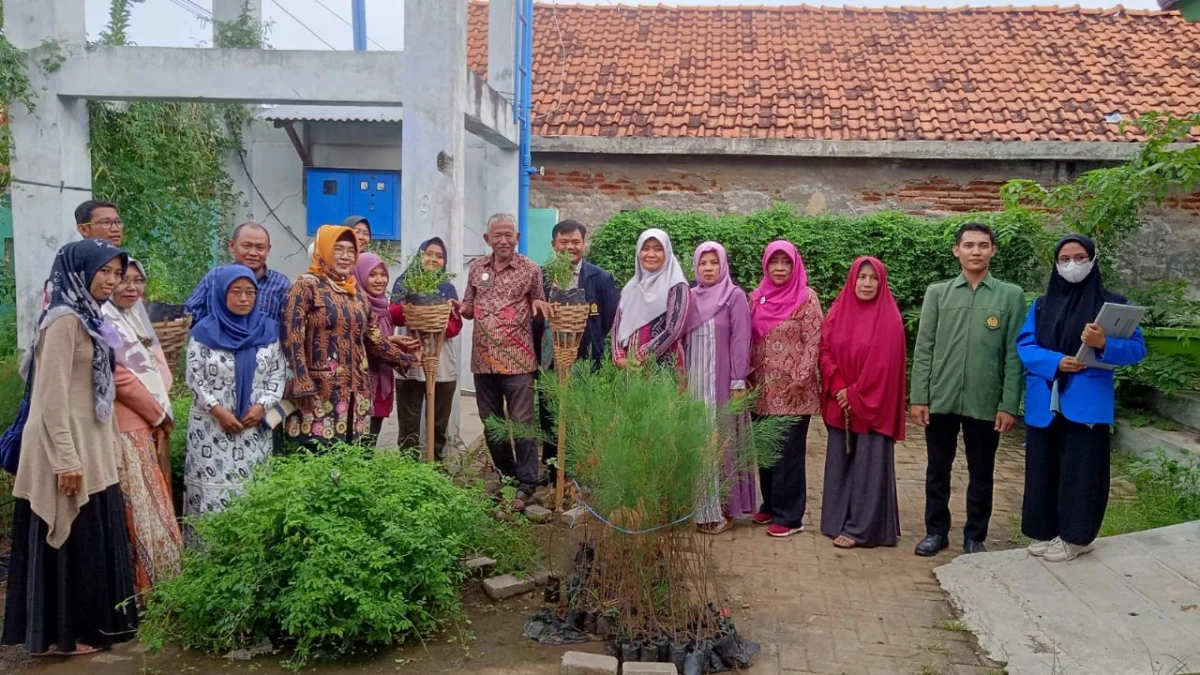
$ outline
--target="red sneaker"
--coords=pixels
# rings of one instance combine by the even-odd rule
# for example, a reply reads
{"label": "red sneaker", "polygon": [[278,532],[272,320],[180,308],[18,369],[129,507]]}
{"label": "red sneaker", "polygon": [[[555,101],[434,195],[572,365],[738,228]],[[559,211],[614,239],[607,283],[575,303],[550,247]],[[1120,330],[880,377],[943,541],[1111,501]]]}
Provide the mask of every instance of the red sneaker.
{"label": "red sneaker", "polygon": [[782,538],[803,532],[803,527],[789,528],[785,526],[776,524],[771,524],[767,529],[767,533],[769,536]]}
{"label": "red sneaker", "polygon": [[752,522],[757,525],[767,525],[771,523],[773,517],[768,513],[758,511],[752,518]]}

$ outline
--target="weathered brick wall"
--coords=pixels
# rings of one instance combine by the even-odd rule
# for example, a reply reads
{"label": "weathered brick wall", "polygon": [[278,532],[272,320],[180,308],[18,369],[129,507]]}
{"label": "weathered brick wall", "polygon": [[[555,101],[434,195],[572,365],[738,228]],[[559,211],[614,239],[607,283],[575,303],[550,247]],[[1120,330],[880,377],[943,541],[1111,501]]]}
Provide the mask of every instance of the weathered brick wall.
{"label": "weathered brick wall", "polygon": [[[981,162],[677,156],[538,155],[533,160],[545,173],[534,177],[531,192],[532,206],[558,208],[561,216],[597,226],[619,211],[653,207],[671,210],[697,210],[716,215],[749,212],[780,201],[796,204],[797,208],[811,214],[829,212],[862,214],[887,208],[935,218],[960,212],[998,210],[1002,207],[998,191],[1003,182],[1015,178],[1029,178],[1047,184],[1069,180],[1096,165],[1054,162]],[[1146,229],[1137,236],[1128,271],[1147,280],[1178,276],[1200,282],[1200,194],[1167,204],[1171,208],[1149,215]]]}

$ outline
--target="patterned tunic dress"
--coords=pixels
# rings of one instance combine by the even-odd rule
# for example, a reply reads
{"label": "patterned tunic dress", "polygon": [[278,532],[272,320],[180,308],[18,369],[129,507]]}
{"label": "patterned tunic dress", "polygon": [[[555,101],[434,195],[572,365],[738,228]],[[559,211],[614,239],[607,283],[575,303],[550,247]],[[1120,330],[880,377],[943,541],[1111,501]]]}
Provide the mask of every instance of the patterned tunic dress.
{"label": "patterned tunic dress", "polygon": [[[234,434],[226,433],[210,412],[216,405],[231,411],[236,411],[235,356],[231,351],[212,349],[191,339],[188,345],[186,381],[194,396],[188,422],[184,481],[185,485],[184,512],[186,517],[223,510],[232,498],[241,492],[243,485],[255,468],[272,453],[272,432],[261,426]],[[269,409],[279,403],[283,395],[286,367],[279,342],[258,349],[252,389],[253,403]],[[190,528],[185,528],[185,541],[189,547],[197,543]]]}
{"label": "patterned tunic dress", "polygon": [[[823,312],[817,295],[810,290],[808,299],[788,318],[770,330],[763,338],[752,345],[751,358],[751,383],[760,392],[756,401],[756,413],[762,415],[780,415],[797,416],[812,415],[818,412],[820,407],[819,366],[819,347]],[[800,381],[803,386],[799,402],[793,401],[788,395],[788,388],[795,381]]]}
{"label": "patterned tunic dress", "polygon": [[372,411],[372,394],[368,356],[379,359],[392,365],[407,365],[415,360],[383,336],[361,290],[351,296],[324,278],[306,274],[298,278],[289,290],[283,313],[284,322],[281,326],[281,341],[291,376],[284,396],[297,403],[298,409],[285,422],[285,431],[288,438],[314,449],[338,440],[352,442],[366,432]]}

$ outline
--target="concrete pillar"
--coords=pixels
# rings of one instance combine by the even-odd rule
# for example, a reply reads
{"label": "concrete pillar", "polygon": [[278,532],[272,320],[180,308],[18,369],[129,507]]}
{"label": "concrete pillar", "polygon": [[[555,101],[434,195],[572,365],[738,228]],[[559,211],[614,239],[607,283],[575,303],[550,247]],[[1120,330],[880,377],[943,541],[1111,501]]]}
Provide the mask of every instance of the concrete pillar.
{"label": "concrete pillar", "polygon": [[[487,83],[511,101],[515,99],[515,51],[517,0],[489,0],[488,45],[488,64]],[[517,213],[520,157],[517,149],[506,150],[489,145],[485,150],[486,202],[484,211],[489,215],[493,213]],[[486,223],[478,223],[481,228]]]}
{"label": "concrete pillar", "polygon": [[256,22],[261,23],[262,19],[262,0],[213,0],[213,7],[212,11],[214,23],[235,21],[240,17],[244,7],[248,7],[251,15]]}
{"label": "concrete pillar", "polygon": [[[257,196],[247,170],[252,171],[254,166],[253,149],[253,141],[256,131],[253,123],[247,123],[242,130],[243,146],[242,151],[230,150],[225,153],[225,165],[234,187],[243,197],[230,216],[228,226],[254,219],[255,210],[254,206]],[[252,20],[260,24],[262,20],[262,0],[212,0],[213,21],[211,27],[213,34],[211,45],[216,46],[217,23],[227,23],[239,21],[244,9],[248,9]],[[277,250],[273,250],[272,258],[279,257],[282,246]],[[269,227],[275,223],[263,223]],[[279,243],[276,237],[272,244]]]}
{"label": "concrete pillar", "polygon": [[[19,346],[23,349],[29,347],[43,298],[44,284],[58,248],[78,238],[73,215],[77,204],[91,198],[91,178],[88,113],[85,100],[61,100],[56,94],[55,74],[43,72],[35,56],[24,59],[36,110],[31,112],[18,102],[10,105],[8,122],[12,137],[10,163],[16,276]],[[25,51],[37,48],[45,42],[55,42],[66,54],[82,52],[85,39],[84,0],[7,0],[3,3],[5,34],[14,46]]]}
{"label": "concrete pillar", "polygon": [[[456,276],[456,285],[462,290],[465,281],[463,268],[465,147],[464,110],[467,82],[466,55],[467,3],[442,0],[406,0],[404,26],[405,76],[403,93],[401,227],[402,250],[405,257],[414,254],[421,242],[433,236],[441,237],[448,247],[447,270]],[[460,350],[460,370],[469,370],[469,348],[463,349],[464,340],[457,340]],[[457,394],[449,433],[457,434],[459,399]]]}

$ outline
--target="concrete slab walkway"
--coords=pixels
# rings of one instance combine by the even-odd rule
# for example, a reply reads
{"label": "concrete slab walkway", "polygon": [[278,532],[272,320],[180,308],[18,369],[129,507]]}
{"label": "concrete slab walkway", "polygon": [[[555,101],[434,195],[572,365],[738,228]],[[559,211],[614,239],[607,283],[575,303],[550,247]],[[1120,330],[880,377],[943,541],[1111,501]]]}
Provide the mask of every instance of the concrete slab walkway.
{"label": "concrete slab walkway", "polygon": [[1146,675],[1200,673],[1200,521],[1102,539],[1094,552],[1069,563],[1049,563],[1028,555],[1023,549],[960,557],[934,572],[991,659],[1007,662],[1008,675],[1090,674],[1119,675]]}

